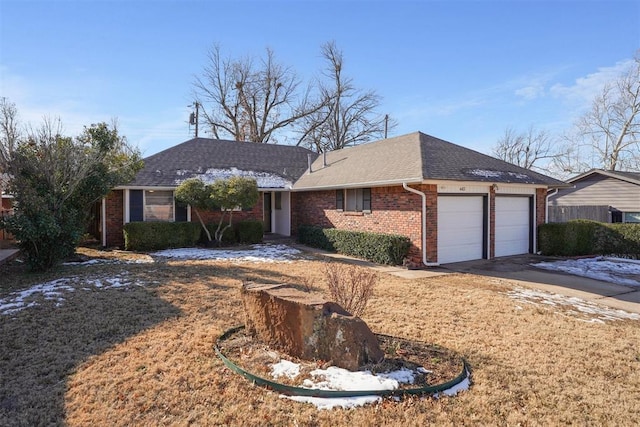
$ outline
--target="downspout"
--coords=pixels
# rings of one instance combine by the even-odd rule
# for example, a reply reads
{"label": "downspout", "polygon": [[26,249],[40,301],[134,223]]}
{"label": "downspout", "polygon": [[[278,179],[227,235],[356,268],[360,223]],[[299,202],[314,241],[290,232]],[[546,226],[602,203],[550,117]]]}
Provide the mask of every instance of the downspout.
{"label": "downspout", "polygon": [[548,223],[549,205],[549,199],[551,196],[555,196],[558,192],[559,190],[560,189],[556,188],[553,193],[549,193],[546,195],[545,204],[545,223]]}
{"label": "downspout", "polygon": [[427,261],[427,239],[426,234],[427,228],[426,226],[427,222],[426,215],[427,211],[426,206],[426,194],[418,190],[412,188],[408,186],[406,182],[403,182],[402,185],[404,189],[408,191],[421,196],[422,200],[422,214],[421,218],[422,234],[422,262],[424,266],[428,267],[432,267],[439,266],[439,263],[433,263]]}

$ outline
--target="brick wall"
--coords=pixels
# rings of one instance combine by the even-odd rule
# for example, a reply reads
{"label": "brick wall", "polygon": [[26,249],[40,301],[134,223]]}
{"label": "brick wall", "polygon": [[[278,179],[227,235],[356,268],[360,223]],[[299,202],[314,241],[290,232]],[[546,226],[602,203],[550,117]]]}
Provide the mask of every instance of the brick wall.
{"label": "brick wall", "polygon": [[[249,219],[263,221],[263,193],[259,192],[259,199],[255,206],[250,210],[234,211],[232,215],[232,219],[233,223]],[[205,224],[218,223],[223,212],[218,210],[219,211],[199,211],[200,214]],[[193,222],[199,222],[198,217],[192,209],[191,220]],[[224,222],[228,223],[230,213],[226,212]]]}
{"label": "brick wall", "polygon": [[2,197],[1,200],[0,210],[7,211],[12,210],[12,199],[7,197]]}
{"label": "brick wall", "polygon": [[[314,225],[326,228],[335,228],[356,231],[363,231],[396,234],[407,236],[411,242],[409,257],[411,261],[419,263],[422,259],[421,211],[422,207],[421,197],[404,189],[400,186],[391,187],[375,187],[371,189],[371,213],[336,211],[336,190],[309,192],[292,192],[292,234],[296,233],[299,226],[303,224]],[[437,254],[437,190],[435,185],[431,186],[420,185],[411,187],[427,193],[427,235],[428,261],[435,261]]]}
{"label": "brick wall", "polygon": [[114,190],[109,193],[106,198],[106,247],[123,247],[124,245],[123,227],[124,221],[124,209],[123,190]]}
{"label": "brick wall", "polygon": [[543,188],[537,188],[536,191],[536,225],[539,226],[545,223],[546,209],[546,200],[547,190]]}

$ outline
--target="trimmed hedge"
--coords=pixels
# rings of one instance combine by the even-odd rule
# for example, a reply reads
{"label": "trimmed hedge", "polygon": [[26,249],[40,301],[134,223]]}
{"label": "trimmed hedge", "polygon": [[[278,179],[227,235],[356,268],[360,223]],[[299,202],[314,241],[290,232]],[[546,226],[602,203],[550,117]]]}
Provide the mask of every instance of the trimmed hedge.
{"label": "trimmed hedge", "polygon": [[618,223],[610,224],[587,220],[573,220],[566,223],[551,223],[541,225],[538,229],[538,245],[542,254],[557,256],[605,255],[612,255],[629,258],[640,258],[640,224],[628,223]]}
{"label": "trimmed hedge", "polygon": [[130,250],[137,251],[158,250],[170,248],[189,247],[195,246],[200,237],[201,227],[199,223],[189,222],[132,222],[124,225],[125,250]]}
{"label": "trimmed hedge", "polygon": [[410,241],[408,237],[404,236],[380,233],[351,231],[332,228],[326,229],[317,226],[301,225],[298,231],[298,242],[329,251],[362,258],[379,264],[396,265],[402,264],[404,259],[407,255],[410,247]]}
{"label": "trimmed hedge", "polygon": [[256,220],[245,220],[238,222],[235,226],[236,234],[238,242],[244,244],[254,244],[261,243],[263,240],[264,230],[262,221]]}
{"label": "trimmed hedge", "polygon": [[[263,222],[256,220],[244,220],[233,224],[230,228],[226,229],[223,235],[222,241],[222,245],[226,246],[233,245],[237,243],[246,244],[254,244],[261,243],[263,239]],[[214,235],[218,225],[217,223],[206,224],[213,240],[211,244],[215,245],[215,240]],[[199,241],[207,245],[208,241],[205,231],[203,230]]]}

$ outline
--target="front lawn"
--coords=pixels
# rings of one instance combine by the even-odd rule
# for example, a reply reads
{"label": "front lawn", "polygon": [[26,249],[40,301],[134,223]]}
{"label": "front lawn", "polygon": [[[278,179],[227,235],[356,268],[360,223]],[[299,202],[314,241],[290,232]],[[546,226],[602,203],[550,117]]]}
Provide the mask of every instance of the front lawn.
{"label": "front lawn", "polygon": [[374,332],[424,341],[446,347],[465,357],[472,369],[471,387],[453,397],[407,397],[398,402],[391,399],[356,409],[318,410],[315,406],[283,399],[278,394],[256,387],[224,366],[214,353],[213,342],[222,332],[245,321],[239,291],[242,279],[265,283],[310,284],[323,291],[323,259],[293,252],[279,259],[258,248],[258,252],[217,257],[134,254],[80,249],[92,261],[65,265],[51,273],[36,275],[25,272],[16,262],[0,268],[0,425],[275,425],[526,425],[634,425],[640,417],[640,317],[605,309],[581,311],[575,308],[580,301],[523,289],[503,279],[453,273],[429,279],[411,280],[383,274],[363,318]]}

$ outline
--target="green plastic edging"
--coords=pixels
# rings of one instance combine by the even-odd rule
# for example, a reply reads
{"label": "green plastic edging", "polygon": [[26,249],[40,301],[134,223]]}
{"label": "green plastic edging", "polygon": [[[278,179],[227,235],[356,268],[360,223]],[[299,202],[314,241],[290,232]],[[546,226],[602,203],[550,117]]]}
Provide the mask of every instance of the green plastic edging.
{"label": "green plastic edging", "polygon": [[244,324],[228,330],[217,339],[213,349],[227,367],[233,371],[241,375],[258,386],[264,387],[286,395],[295,396],[330,398],[369,396],[375,395],[383,397],[388,396],[396,396],[422,394],[433,394],[447,390],[467,379],[469,375],[469,368],[467,362],[463,359],[463,368],[460,374],[452,380],[441,384],[408,389],[384,390],[354,390],[350,391],[338,390],[327,390],[313,389],[291,386],[268,380],[252,374],[246,371],[235,364],[222,353],[218,346],[218,341],[224,340],[234,333],[244,328]]}

